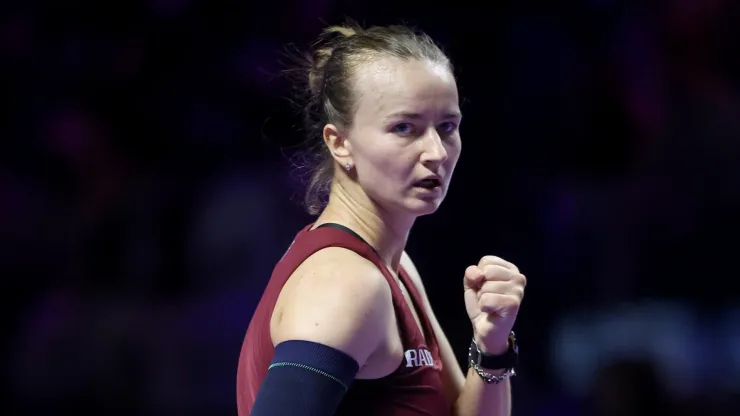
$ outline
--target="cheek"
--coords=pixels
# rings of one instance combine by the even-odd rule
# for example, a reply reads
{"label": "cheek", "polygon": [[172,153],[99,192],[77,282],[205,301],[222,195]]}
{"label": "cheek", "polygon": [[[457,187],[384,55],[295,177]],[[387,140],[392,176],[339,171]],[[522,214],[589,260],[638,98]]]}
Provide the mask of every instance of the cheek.
{"label": "cheek", "polygon": [[459,139],[457,139],[447,147],[448,158],[445,164],[447,167],[454,168],[460,156],[461,152],[461,143]]}
{"label": "cheek", "polygon": [[370,160],[375,175],[386,178],[386,180],[409,175],[413,172],[415,165],[414,152],[412,148],[402,148],[389,146],[386,148],[376,147],[374,157]]}
{"label": "cheek", "polygon": [[391,181],[396,182],[403,180],[413,173],[415,164],[409,158],[397,154],[391,155],[378,163],[375,168],[375,173],[378,181],[385,181],[386,185],[391,185]]}

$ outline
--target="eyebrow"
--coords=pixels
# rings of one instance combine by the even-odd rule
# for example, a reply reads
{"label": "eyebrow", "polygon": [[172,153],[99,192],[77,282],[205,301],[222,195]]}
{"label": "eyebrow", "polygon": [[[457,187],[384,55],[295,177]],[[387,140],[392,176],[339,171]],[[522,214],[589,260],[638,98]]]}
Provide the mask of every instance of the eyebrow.
{"label": "eyebrow", "polygon": [[[387,116],[388,119],[396,119],[400,118],[409,119],[420,119],[424,117],[422,114],[418,113],[400,112],[396,112],[398,113],[393,113]],[[458,111],[451,111],[453,112],[448,112],[443,115],[443,119],[448,119],[461,118],[462,114]]]}

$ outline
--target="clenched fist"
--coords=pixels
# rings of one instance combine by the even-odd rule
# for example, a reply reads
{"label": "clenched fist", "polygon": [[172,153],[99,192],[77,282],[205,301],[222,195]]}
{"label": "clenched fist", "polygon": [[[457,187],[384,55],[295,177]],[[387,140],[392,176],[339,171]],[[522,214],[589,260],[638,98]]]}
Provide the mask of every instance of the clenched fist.
{"label": "clenched fist", "polygon": [[491,354],[502,354],[508,349],[508,336],[513,326],[524,295],[526,280],[515,265],[495,256],[484,256],[476,266],[470,266],[465,270],[464,285],[464,297],[466,309],[473,326],[475,342],[482,351]]}

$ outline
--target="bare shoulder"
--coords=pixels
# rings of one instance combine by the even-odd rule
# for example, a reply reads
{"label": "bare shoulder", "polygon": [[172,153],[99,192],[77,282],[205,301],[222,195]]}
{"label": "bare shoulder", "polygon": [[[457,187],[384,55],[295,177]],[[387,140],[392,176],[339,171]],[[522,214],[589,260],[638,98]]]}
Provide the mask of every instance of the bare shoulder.
{"label": "bare shoulder", "polygon": [[280,296],[271,327],[271,334],[274,344],[289,340],[307,340],[333,347],[350,355],[362,366],[370,355],[380,346],[388,331],[389,314],[393,314],[391,291],[382,274],[372,262],[347,249],[331,247],[319,251],[311,256],[293,273]]}

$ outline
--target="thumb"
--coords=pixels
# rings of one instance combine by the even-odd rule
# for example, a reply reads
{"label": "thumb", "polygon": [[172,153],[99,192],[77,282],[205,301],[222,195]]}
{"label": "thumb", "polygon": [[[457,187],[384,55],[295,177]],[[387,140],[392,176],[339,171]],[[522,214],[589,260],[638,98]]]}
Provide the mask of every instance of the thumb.
{"label": "thumb", "polygon": [[464,276],[464,289],[471,289],[475,291],[479,290],[479,289],[485,281],[485,276],[482,269],[477,266],[469,266],[466,270]]}

